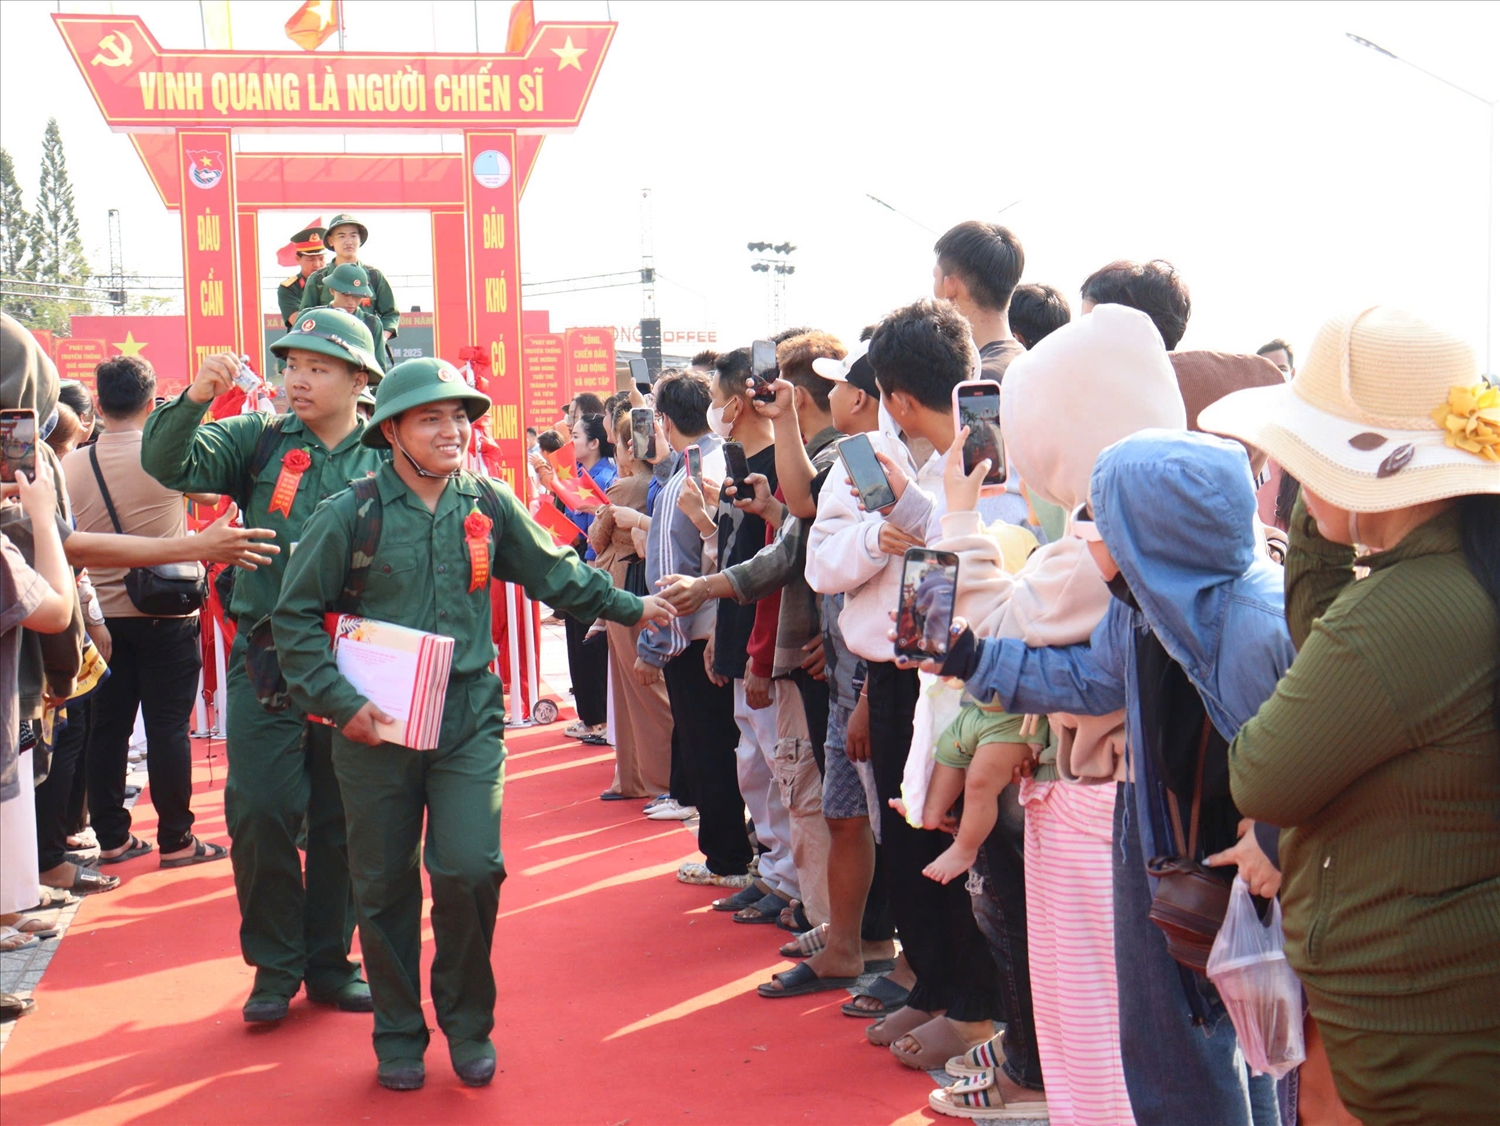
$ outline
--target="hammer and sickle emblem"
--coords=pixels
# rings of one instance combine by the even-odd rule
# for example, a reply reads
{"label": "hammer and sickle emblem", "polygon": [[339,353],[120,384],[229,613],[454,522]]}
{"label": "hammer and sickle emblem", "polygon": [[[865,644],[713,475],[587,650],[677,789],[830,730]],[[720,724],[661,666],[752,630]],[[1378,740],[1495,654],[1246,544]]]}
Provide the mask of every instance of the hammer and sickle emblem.
{"label": "hammer and sickle emblem", "polygon": [[91,61],[91,65],[103,65],[109,67],[118,67],[131,65],[133,54],[133,45],[123,31],[115,31],[105,35],[97,44],[101,51]]}

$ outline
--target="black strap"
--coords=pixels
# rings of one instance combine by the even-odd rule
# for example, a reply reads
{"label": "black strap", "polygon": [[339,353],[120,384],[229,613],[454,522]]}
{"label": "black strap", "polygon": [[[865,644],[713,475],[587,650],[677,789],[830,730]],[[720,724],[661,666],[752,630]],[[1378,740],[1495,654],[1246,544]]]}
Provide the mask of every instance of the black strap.
{"label": "black strap", "polygon": [[1171,814],[1175,845],[1179,857],[1190,861],[1194,859],[1197,847],[1202,795],[1202,786],[1207,748],[1212,730],[1212,721],[1205,715],[1196,762],[1189,831],[1185,842],[1179,804],[1175,792],[1168,788],[1167,795]]}
{"label": "black strap", "polygon": [[109,491],[99,466],[97,456],[97,445],[89,445],[89,455],[92,469],[116,534],[123,534],[122,527]]}

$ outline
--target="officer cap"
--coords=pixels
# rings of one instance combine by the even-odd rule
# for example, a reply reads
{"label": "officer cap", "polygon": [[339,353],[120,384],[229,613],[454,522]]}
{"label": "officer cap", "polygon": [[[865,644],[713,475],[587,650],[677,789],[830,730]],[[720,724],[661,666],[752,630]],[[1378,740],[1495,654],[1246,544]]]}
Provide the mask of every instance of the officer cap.
{"label": "officer cap", "polygon": [[382,377],[381,369],[374,355],[374,344],[369,330],[357,317],[329,306],[299,311],[290,330],[271,345],[272,353],[283,360],[289,350],[300,349],[347,361],[366,372],[372,385],[378,383]]}
{"label": "officer cap", "polygon": [[324,227],[316,225],[301,230],[292,235],[289,242],[297,254],[321,255],[325,252],[324,237],[326,231]]}
{"label": "officer cap", "polygon": [[363,267],[355,263],[340,263],[324,277],[324,283],[331,291],[365,297],[370,293],[368,274]]}
{"label": "officer cap", "polygon": [[326,229],[324,239],[325,243],[337,227],[345,225],[350,225],[356,228],[359,235],[359,241],[362,246],[368,239],[368,228],[351,214],[341,213],[331,219]]}
{"label": "officer cap", "polygon": [[435,358],[418,358],[405,361],[391,368],[377,391],[376,408],[362,436],[363,444],[376,448],[389,448],[389,444],[380,429],[380,424],[387,419],[393,419],[410,409],[446,400],[462,400],[470,421],[476,420],[488,411],[492,404],[487,396],[466,384],[460,372],[446,361]]}

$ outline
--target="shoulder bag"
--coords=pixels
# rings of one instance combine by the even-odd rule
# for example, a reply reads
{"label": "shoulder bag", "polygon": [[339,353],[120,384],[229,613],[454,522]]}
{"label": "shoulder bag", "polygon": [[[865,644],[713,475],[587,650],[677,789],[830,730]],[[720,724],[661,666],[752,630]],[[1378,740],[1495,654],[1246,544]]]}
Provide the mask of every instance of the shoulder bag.
{"label": "shoulder bag", "polygon": [[[206,573],[202,563],[194,561],[128,569],[124,579],[126,591],[134,607],[147,617],[183,617],[199,611],[206,601],[208,592]],[[98,463],[96,446],[89,446],[89,456],[92,469],[116,533],[124,534],[113,502]]]}

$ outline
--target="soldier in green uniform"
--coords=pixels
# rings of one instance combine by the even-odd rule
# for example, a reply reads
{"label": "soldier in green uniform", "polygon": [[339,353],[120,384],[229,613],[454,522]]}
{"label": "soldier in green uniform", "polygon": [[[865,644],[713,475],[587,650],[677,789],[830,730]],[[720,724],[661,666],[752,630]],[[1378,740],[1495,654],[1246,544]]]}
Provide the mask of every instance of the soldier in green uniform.
{"label": "soldier in green uniform", "polygon": [[330,307],[346,312],[363,322],[371,333],[374,344],[374,354],[383,371],[388,370],[392,364],[380,320],[364,303],[370,289],[368,274],[364,267],[351,263],[339,263],[325,276],[324,284],[331,294]]}
{"label": "soldier in green uniform", "polygon": [[[428,1034],[419,988],[422,892],[419,849],[431,878],[436,953],[430,985],[438,1024],[446,1036],[455,1072],[469,1086],[485,1086],[494,1074],[494,977],[490,957],[504,867],[499,838],[504,756],[502,684],[492,671],[490,580],[520,583],[531,597],[586,618],[664,622],[672,611],[658,596],[642,599],[612,586],[607,575],[557,547],[505,484],[461,470],[473,420],[490,408],[489,398],[467,386],[450,363],[425,358],[403,361],[385,377],[364,443],[397,450],[373,479],[328,500],[305,525],[272,619],[277,651],[294,699],[338,724],[332,760],[347,804],[350,858],[364,958],[375,1003],[374,1043],[381,1085],[402,1091],[422,1086]],[[419,751],[381,740],[374,725],[388,718],[339,673],[324,627],[324,613],[337,605],[365,617],[452,636],[455,643],[437,750]],[[351,578],[356,558],[365,570],[362,584]],[[348,588],[361,588],[354,607],[346,602]]]}
{"label": "soldier in green uniform", "polygon": [[[241,915],[240,944],[245,961],[256,968],[254,988],[242,1011],[245,1021],[277,1021],[287,1014],[289,1001],[305,983],[310,1000],[335,1004],[345,1011],[371,1011],[369,990],[348,955],[354,920],[346,847],[344,811],[331,759],[331,731],[294,708],[273,713],[262,707],[244,665],[249,632],[275,606],[287,560],[302,535],[303,524],[322,500],[376,470],[386,456],[361,442],[365,424],[355,410],[358,394],[381,376],[366,326],[343,312],[325,308],[304,312],[289,333],[273,343],[272,352],[286,361],[285,390],[292,413],[285,415],[245,414],[203,423],[211,401],[232,387],[238,360],[228,353],[208,357],[188,390],[152,413],[145,427],[140,461],[147,472],[171,489],[228,494],[237,500],[247,522],[274,530],[281,552],[273,565],[238,575],[228,610],[239,626],[228,662],[226,822],[232,841],[231,857]],[[306,826],[306,874],[298,850],[298,836]]]}
{"label": "soldier in green uniform", "polygon": [[335,262],[313,273],[309,278],[301,302],[302,310],[330,304],[331,298],[326,282],[327,275],[340,264],[363,265],[368,277],[370,309],[379,319],[382,325],[385,339],[389,340],[398,334],[400,317],[391,287],[379,269],[360,262],[359,251],[368,238],[368,228],[350,214],[338,214],[330,221],[324,240],[326,245],[335,255]]}
{"label": "soldier in green uniform", "polygon": [[285,327],[290,328],[301,305],[308,279],[312,274],[323,266],[325,249],[323,238],[326,230],[322,227],[308,227],[291,236],[290,244],[295,249],[299,272],[284,280],[280,285],[277,292],[279,310]]}

